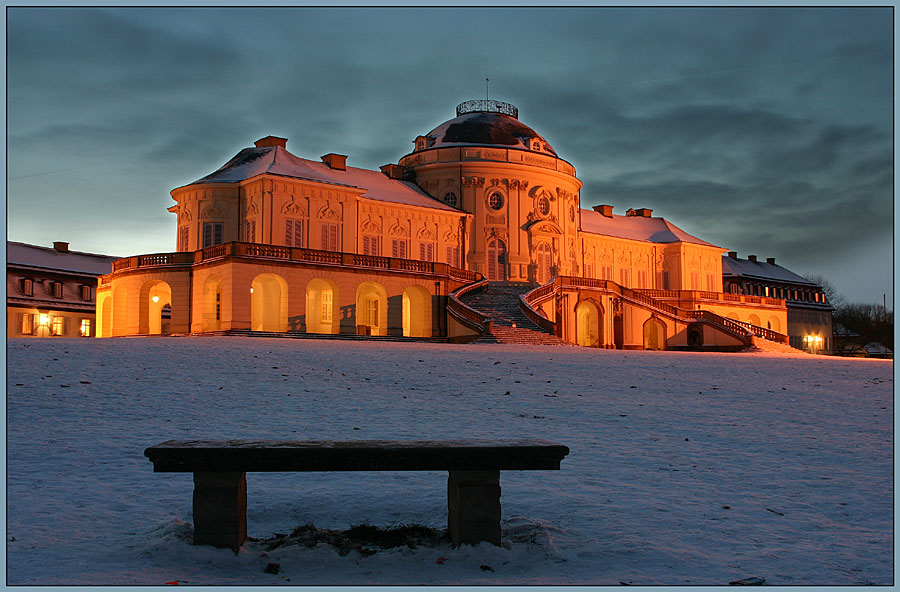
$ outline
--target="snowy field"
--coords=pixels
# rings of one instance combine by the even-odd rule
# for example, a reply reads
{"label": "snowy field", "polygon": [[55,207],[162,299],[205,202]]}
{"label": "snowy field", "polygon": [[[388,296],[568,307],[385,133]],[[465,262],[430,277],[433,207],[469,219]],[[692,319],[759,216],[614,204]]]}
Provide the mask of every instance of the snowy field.
{"label": "snowy field", "polygon": [[[893,362],[770,353],[713,354],[609,351],[563,347],[371,343],[222,337],[7,341],[7,584],[289,584],[523,585],[720,584],[757,575],[771,584],[893,584]],[[504,546],[418,546],[340,555],[330,546],[286,545],[267,553],[262,541],[249,541],[240,552],[190,545],[192,475],[154,473],[142,450],[170,438],[388,439],[541,437],[571,448],[559,471],[501,472]],[[311,522],[320,528],[345,529],[354,524],[446,526],[446,472],[248,473],[248,535],[263,540]],[[277,574],[264,572],[269,562],[281,565]]]}

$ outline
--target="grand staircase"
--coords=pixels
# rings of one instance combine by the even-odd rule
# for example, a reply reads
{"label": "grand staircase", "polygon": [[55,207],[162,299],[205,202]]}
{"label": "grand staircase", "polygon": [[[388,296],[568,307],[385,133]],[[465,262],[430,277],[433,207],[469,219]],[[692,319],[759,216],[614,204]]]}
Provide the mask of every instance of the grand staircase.
{"label": "grand staircase", "polygon": [[539,345],[572,345],[534,325],[519,308],[519,296],[533,289],[533,285],[517,284],[489,283],[488,288],[462,298],[463,303],[492,319],[492,330],[472,343],[491,343]]}

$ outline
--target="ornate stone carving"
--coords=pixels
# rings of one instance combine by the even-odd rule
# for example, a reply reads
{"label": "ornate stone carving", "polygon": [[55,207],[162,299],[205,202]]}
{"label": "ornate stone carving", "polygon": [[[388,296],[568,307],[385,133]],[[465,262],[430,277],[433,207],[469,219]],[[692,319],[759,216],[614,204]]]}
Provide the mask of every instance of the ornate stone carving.
{"label": "ornate stone carving", "polygon": [[427,226],[423,226],[422,228],[418,230],[417,235],[417,239],[427,241],[435,241],[435,235],[433,231],[429,228]]}
{"label": "ornate stone carving", "polygon": [[209,206],[202,211],[201,218],[206,219],[222,219],[226,217],[222,210],[215,206]]}
{"label": "ornate stone carving", "polygon": [[192,215],[189,208],[183,206],[179,208],[179,215],[182,222],[190,222],[192,219]]}
{"label": "ornate stone carving", "polygon": [[474,177],[476,176],[469,177],[461,177],[461,182],[464,187],[483,187],[486,180],[482,177]]}
{"label": "ornate stone carving", "polygon": [[405,227],[400,225],[399,223],[395,223],[389,230],[389,234],[392,236],[405,237],[409,237],[409,231]]}
{"label": "ornate stone carving", "polygon": [[293,197],[292,197],[291,201],[283,205],[281,209],[281,213],[284,214],[297,217],[305,217],[305,212],[301,206],[294,202]]}
{"label": "ornate stone carving", "polygon": [[366,220],[361,224],[360,229],[361,233],[380,234],[381,232],[381,225],[372,220],[371,216],[368,216]]}
{"label": "ornate stone carving", "polygon": [[317,216],[318,220],[323,220],[340,221],[340,215],[328,205],[326,205],[318,211]]}

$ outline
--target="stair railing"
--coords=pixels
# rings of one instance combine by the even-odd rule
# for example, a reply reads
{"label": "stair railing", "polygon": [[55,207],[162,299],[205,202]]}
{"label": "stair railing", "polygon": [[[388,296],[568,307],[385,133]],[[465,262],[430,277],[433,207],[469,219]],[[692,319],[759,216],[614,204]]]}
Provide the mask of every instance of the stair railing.
{"label": "stair railing", "polygon": [[447,308],[447,313],[464,326],[474,331],[480,336],[490,333],[492,328],[492,320],[487,316],[461,302],[462,297],[468,295],[484,290],[488,285],[488,281],[486,277],[479,280],[456,289],[448,294]]}

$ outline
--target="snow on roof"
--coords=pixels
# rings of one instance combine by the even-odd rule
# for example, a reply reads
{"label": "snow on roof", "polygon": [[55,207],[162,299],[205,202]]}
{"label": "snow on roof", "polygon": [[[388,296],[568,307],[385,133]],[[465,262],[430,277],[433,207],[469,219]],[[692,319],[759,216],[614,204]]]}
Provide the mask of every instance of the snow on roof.
{"label": "snow on roof", "polygon": [[112,262],[120,258],[119,257],[73,251],[60,252],[53,248],[34,245],[23,243],[7,241],[7,265],[18,265],[99,275],[111,273],[112,269]]}
{"label": "snow on roof", "polygon": [[237,155],[215,172],[194,182],[194,184],[205,183],[236,183],[264,174],[269,174],[362,189],[364,198],[407,205],[458,212],[457,208],[452,207],[430,196],[413,183],[389,178],[381,172],[347,166],[345,170],[333,169],[324,163],[304,159],[296,156],[279,146],[244,148]]}
{"label": "snow on roof", "polygon": [[747,277],[771,280],[816,286],[816,284],[776,264],[760,261],[751,261],[747,259],[736,259],[725,255],[723,258],[723,276],[728,276]]}
{"label": "snow on roof", "polygon": [[626,216],[614,215],[610,218],[592,210],[581,209],[581,225],[584,232],[601,235],[657,243],[671,243],[682,242],[714,247],[717,246],[690,235],[661,217]]}

